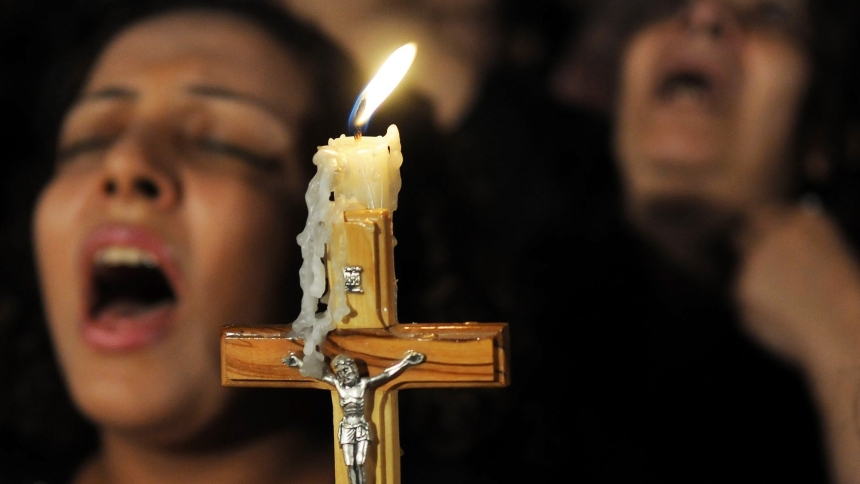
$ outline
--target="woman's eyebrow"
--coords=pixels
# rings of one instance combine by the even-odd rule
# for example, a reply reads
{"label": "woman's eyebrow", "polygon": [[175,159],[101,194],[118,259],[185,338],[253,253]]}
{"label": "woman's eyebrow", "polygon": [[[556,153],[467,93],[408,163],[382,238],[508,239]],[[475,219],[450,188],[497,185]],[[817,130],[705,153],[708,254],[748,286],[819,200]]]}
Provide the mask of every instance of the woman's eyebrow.
{"label": "woman's eyebrow", "polygon": [[76,104],[80,104],[88,102],[115,99],[133,99],[138,96],[137,92],[131,89],[120,87],[108,87],[93,92],[84,94]]}
{"label": "woman's eyebrow", "polygon": [[280,120],[283,119],[283,114],[279,112],[270,104],[264,100],[248,94],[217,86],[199,85],[192,85],[187,89],[189,93],[194,95],[238,102],[257,107]]}
{"label": "woman's eyebrow", "polygon": [[138,97],[138,93],[132,89],[113,86],[104,88],[91,92],[85,92],[69,106],[68,113],[74,112],[83,106],[104,101],[118,100],[120,101],[133,100]]}

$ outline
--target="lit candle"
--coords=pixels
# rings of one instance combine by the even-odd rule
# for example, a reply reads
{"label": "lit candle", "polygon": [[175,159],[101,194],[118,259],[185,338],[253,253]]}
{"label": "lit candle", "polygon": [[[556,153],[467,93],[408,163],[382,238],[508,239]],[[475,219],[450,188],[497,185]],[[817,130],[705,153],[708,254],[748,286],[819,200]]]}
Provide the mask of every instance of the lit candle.
{"label": "lit candle", "polygon": [[[297,239],[302,251],[303,263],[300,272],[300,282],[303,293],[300,315],[292,325],[294,333],[304,341],[304,363],[301,369],[303,375],[318,377],[323,373],[324,357],[316,348],[321,347],[327,335],[351,311],[347,304],[342,269],[345,265],[345,253],[329,254],[335,280],[329,282],[330,291],[326,293],[326,270],[324,262],[326,246],[331,244],[334,225],[344,223],[344,211],[383,208],[395,211],[401,183],[399,171],[402,161],[399,132],[394,124],[389,126],[386,135],[373,137],[362,136],[361,132],[375,110],[402,79],[412,62],[416,51],[414,44],[407,44],[392,54],[358,98],[350,119],[356,130],[356,136],[342,135],[319,148],[313,160],[318,169],[310,183],[305,197],[308,208],[308,218],[304,229]],[[317,312],[320,300],[327,305],[325,311]]]}

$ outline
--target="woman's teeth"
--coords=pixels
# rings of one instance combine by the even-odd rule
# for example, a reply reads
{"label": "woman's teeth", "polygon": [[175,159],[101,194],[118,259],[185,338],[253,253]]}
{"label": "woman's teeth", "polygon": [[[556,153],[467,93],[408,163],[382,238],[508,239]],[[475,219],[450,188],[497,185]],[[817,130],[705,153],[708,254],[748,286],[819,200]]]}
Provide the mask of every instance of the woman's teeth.
{"label": "woman's teeth", "polygon": [[94,254],[94,262],[99,265],[120,266],[118,265],[133,266],[143,266],[149,268],[154,268],[158,267],[157,259],[153,254],[135,247],[112,246],[101,249]]}

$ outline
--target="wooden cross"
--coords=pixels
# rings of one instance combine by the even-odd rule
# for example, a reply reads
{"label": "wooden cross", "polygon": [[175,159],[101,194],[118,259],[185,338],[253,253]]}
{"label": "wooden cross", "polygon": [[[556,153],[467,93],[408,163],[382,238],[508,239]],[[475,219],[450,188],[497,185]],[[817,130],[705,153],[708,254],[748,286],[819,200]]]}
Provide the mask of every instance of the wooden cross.
{"label": "wooden cross", "polygon": [[[391,214],[385,209],[345,212],[345,224],[336,226],[345,233],[335,233],[329,251],[342,250],[337,241],[346,240],[347,265],[361,268],[361,292],[347,292],[347,300],[352,311],[328,336],[322,351],[328,360],[338,354],[345,354],[366,364],[369,374],[376,375],[400,360],[410,351],[423,353],[427,359],[419,365],[408,368],[393,379],[375,389],[367,414],[374,440],[366,462],[368,484],[400,484],[400,447],[398,421],[398,389],[456,387],[501,387],[509,384],[508,328],[506,323],[400,323],[396,321],[396,301]],[[303,341],[290,338],[290,324],[266,327],[224,327],[221,338],[222,384],[229,386],[287,387],[333,390],[330,385],[300,374],[299,370],[285,365],[284,358],[291,354],[302,355]],[[342,417],[337,391],[332,391],[335,437],[336,484],[350,484],[336,430]],[[327,263],[330,281],[334,280],[331,265]]]}

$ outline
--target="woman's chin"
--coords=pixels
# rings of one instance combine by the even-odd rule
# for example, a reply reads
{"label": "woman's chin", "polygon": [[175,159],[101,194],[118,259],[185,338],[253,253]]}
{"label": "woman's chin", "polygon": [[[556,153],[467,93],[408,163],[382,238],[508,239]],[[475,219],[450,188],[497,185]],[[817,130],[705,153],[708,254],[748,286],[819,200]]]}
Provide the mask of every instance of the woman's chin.
{"label": "woman's chin", "polygon": [[187,394],[183,398],[159,388],[147,388],[134,382],[126,384],[104,384],[75,393],[76,404],[82,414],[102,430],[103,434],[113,434],[161,445],[179,445],[194,438],[216,419],[220,408],[227,406],[219,403],[226,401],[226,391],[212,392],[201,389],[195,394]]}

